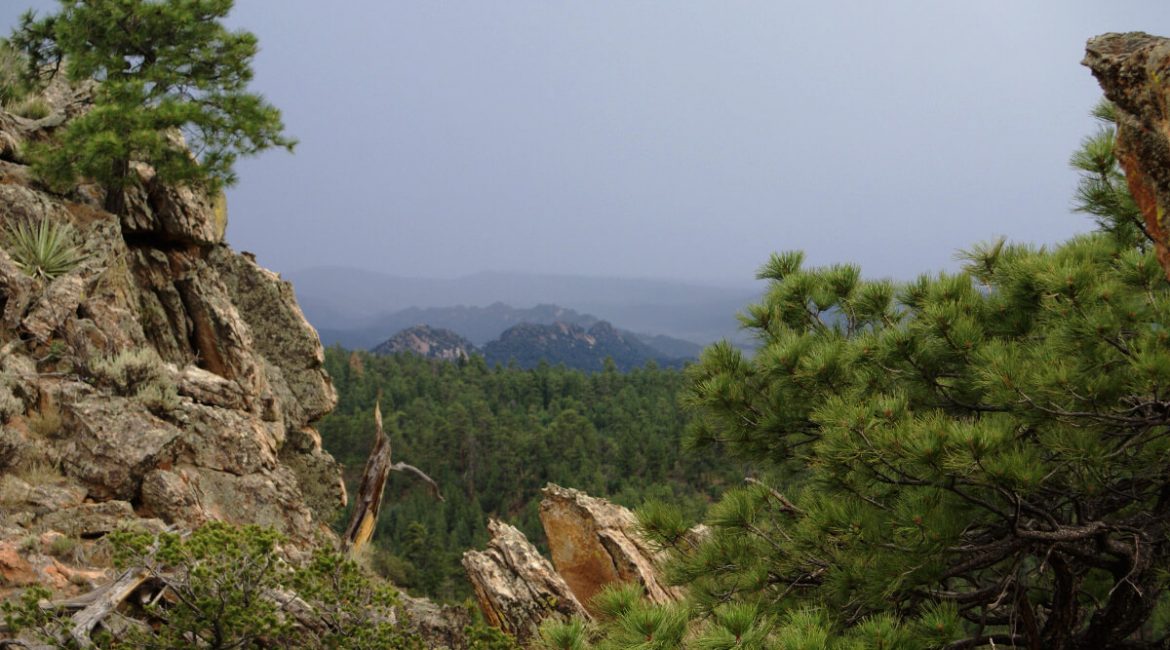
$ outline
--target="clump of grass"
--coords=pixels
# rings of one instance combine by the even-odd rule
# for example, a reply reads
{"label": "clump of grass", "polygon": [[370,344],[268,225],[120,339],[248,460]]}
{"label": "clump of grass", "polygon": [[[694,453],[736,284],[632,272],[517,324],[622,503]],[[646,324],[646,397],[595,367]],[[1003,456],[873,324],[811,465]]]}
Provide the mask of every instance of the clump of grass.
{"label": "clump of grass", "polygon": [[30,120],[39,120],[51,114],[51,107],[42,97],[30,96],[13,103],[6,109],[12,113]]}
{"label": "clump of grass", "polygon": [[79,539],[62,535],[53,539],[47,550],[49,554],[55,557],[75,563],[79,560],[82,555],[82,545]]}
{"label": "clump of grass", "polygon": [[15,471],[16,477],[33,487],[56,484],[63,480],[64,476],[59,467],[55,464],[42,461],[28,463]]}
{"label": "clump of grass", "polygon": [[90,373],[96,384],[110,388],[117,394],[135,399],[149,410],[157,415],[164,415],[174,410],[178,405],[178,396],[177,389],[161,358],[153,348],[142,348],[123,352],[113,357],[103,357],[92,359],[89,365]]}
{"label": "clump of grass", "polygon": [[53,438],[61,433],[63,425],[63,420],[59,407],[51,401],[35,413],[30,414],[27,420],[29,431],[42,438]]}
{"label": "clump of grass", "polygon": [[89,365],[90,375],[99,386],[113,389],[118,394],[124,396],[133,396],[145,387],[165,381],[167,376],[163,362],[156,351],[151,347],[124,351],[112,357],[99,357],[92,359]]}
{"label": "clump of grass", "polygon": [[19,268],[29,276],[51,280],[72,270],[83,260],[84,256],[76,243],[77,239],[73,228],[69,223],[42,219],[35,223],[25,222],[15,224],[8,229],[5,239],[6,249]]}
{"label": "clump of grass", "polygon": [[24,553],[32,553],[39,550],[40,543],[38,537],[35,535],[30,534],[21,539],[18,546],[19,550]]}
{"label": "clump of grass", "polygon": [[179,401],[177,388],[170,382],[152,384],[142,388],[133,398],[140,403],[151,412],[157,415],[163,416],[173,411],[178,407]]}

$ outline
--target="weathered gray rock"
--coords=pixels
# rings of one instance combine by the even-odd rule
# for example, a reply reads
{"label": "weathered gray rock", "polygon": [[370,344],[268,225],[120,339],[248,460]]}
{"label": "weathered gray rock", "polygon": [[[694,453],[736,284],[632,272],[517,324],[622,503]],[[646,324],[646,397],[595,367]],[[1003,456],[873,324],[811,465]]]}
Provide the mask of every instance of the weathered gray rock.
{"label": "weathered gray rock", "polygon": [[299,481],[306,504],[318,521],[330,521],[336,518],[338,512],[347,503],[347,494],[345,484],[338,470],[339,466],[335,459],[322,449],[320,436],[314,428],[303,427],[290,432],[280,455],[280,461],[294,473]]}
{"label": "weathered gray rock", "polygon": [[269,382],[281,403],[285,422],[292,429],[316,420],[332,410],[337,402],[336,392],[323,368],[324,352],[316,332],[307,321],[296,302],[291,284],[283,281],[274,273],[259,266],[249,256],[229,254],[226,249],[216,249],[209,257],[209,262],[224,280],[231,298],[248,326],[256,352],[268,363],[267,371]]}
{"label": "weathered gray rock", "polygon": [[94,395],[77,402],[63,402],[60,407],[68,437],[63,441],[62,469],[85,485],[91,498],[99,500],[112,499],[130,500],[136,496],[142,477],[158,465],[171,462],[174,444],[184,433],[177,427],[155,416],[133,400],[109,395],[99,396]]}
{"label": "weathered gray rock", "polygon": [[129,502],[117,500],[111,500],[98,503],[81,504],[70,508],[49,512],[40,518],[40,524],[46,529],[59,531],[70,537],[97,537],[116,530],[122,525],[138,518]]}
{"label": "weathered gray rock", "polygon": [[685,595],[683,590],[666,584],[658,568],[659,554],[638,532],[636,519],[630,510],[605,500],[590,496],[580,491],[549,484],[544,490],[539,514],[548,542],[553,564],[577,598],[588,606],[592,598],[605,585],[616,582],[636,583],[642,585],[650,602],[664,604],[681,600]]}
{"label": "weathered gray rock", "polygon": [[143,514],[158,518],[169,524],[178,524],[188,528],[194,528],[207,521],[207,517],[191,484],[191,476],[184,470],[155,469],[145,475],[141,483],[139,500]]}
{"label": "weathered gray rock", "polygon": [[219,408],[198,404],[184,404],[172,417],[182,428],[181,442],[175,446],[173,458],[194,466],[240,475],[271,470],[278,465],[277,455],[284,440],[284,430],[279,424],[268,422],[249,412]]}
{"label": "weathered gray rock", "polygon": [[226,200],[222,193],[212,197],[188,187],[168,186],[157,181],[154,169],[141,163],[135,163],[134,168],[142,184],[127,191],[128,211],[121,219],[123,230],[128,234],[139,237],[150,237],[157,240],[184,244],[213,245],[222,243],[227,221]]}
{"label": "weathered gray rock", "polygon": [[200,404],[232,410],[244,410],[246,406],[246,395],[237,383],[193,365],[189,365],[177,373],[177,389],[179,394],[191,397],[193,401]]}
{"label": "weathered gray rock", "polygon": [[33,300],[38,287],[38,283],[21,271],[5,250],[0,249],[0,326],[7,329],[13,330],[19,325]]}
{"label": "weathered gray rock", "polygon": [[40,341],[47,341],[64,323],[67,318],[76,317],[76,311],[82,300],[86,281],[79,275],[73,273],[54,279],[21,324],[23,329],[33,335]]}
{"label": "weathered gray rock", "polygon": [[469,612],[464,607],[445,605],[438,605],[427,599],[413,597],[401,592],[399,596],[402,609],[406,614],[410,627],[426,641],[427,647],[437,650],[464,650],[468,645],[464,628],[472,623]]}
{"label": "weathered gray rock", "polygon": [[589,618],[589,614],[548,560],[544,558],[517,528],[492,519],[487,526],[492,536],[486,551],[467,551],[463,557],[463,563],[476,594],[481,610],[492,625],[515,636],[522,643],[535,637],[541,622],[550,617],[565,619],[575,616]]}
{"label": "weathered gray rock", "polygon": [[313,544],[317,535],[328,532],[327,522],[316,522],[305,502],[295,475],[286,467],[280,466],[270,471],[239,475],[203,468],[180,466],[191,478],[192,490],[197,497],[199,510],[206,518],[238,524],[254,524],[278,529],[300,544]]}

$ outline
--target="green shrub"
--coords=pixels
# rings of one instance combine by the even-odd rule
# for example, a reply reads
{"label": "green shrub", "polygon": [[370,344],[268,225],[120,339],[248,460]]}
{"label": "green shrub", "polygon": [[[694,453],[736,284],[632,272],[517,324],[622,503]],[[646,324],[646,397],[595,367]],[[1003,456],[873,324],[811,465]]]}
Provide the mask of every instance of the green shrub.
{"label": "green shrub", "polygon": [[[330,550],[318,550],[304,563],[294,563],[281,551],[287,540],[276,531],[255,526],[237,527],[214,521],[187,535],[118,531],[108,536],[117,568],[145,567],[148,572],[165,577],[169,598],[156,599],[137,613],[148,625],[122,626],[113,647],[143,647],[161,650],[278,647],[339,650],[375,649],[396,650],[422,650],[422,642],[404,629],[401,614],[395,611],[398,596],[391,586],[374,582],[352,561]],[[47,609],[40,603],[51,594],[36,586],[26,591],[21,599],[0,605],[10,631],[50,642],[71,623],[67,611]],[[294,607],[321,620],[312,630],[299,626],[291,612]]]}
{"label": "green shrub", "polygon": [[73,227],[67,223],[43,219],[35,223],[24,222],[15,224],[9,228],[5,238],[5,247],[13,260],[22,271],[35,278],[51,280],[72,270],[85,258],[76,243],[76,237]]}
{"label": "green shrub", "polygon": [[102,387],[113,389],[117,394],[129,397],[135,395],[145,388],[167,382],[168,376],[162,359],[153,348],[146,347],[133,350],[126,350],[112,357],[97,357],[90,360],[89,367],[89,374],[96,384]]}

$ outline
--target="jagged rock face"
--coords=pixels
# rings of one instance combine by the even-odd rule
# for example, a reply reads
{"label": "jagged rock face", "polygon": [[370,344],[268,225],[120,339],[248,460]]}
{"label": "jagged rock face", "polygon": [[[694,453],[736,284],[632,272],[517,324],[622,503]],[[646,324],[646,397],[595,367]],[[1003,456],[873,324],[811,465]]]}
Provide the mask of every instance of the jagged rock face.
{"label": "jagged rock face", "polygon": [[545,559],[517,528],[496,520],[491,520],[487,525],[492,536],[486,551],[467,551],[463,557],[463,563],[476,594],[481,610],[492,625],[515,636],[521,642],[534,638],[542,621],[549,617],[567,618],[575,616],[589,617],[588,613],[549,561]]}
{"label": "jagged rock face", "polygon": [[[49,529],[86,539],[100,536],[115,520],[130,519],[188,528],[211,519],[275,526],[299,542],[310,542],[345,500],[338,464],[324,451],[312,424],[335,406],[337,396],[323,368],[323,351],[316,333],[305,320],[287,283],[223,243],[226,210],[222,198],[157,183],[149,167],[136,167],[143,184],[130,193],[126,216],[103,212],[101,189],[84,185],[63,196],[40,191],[20,155],[24,143],[39,140],[77,110],[85,92],[57,89],[47,94],[53,114],[35,122],[0,111],[0,469],[16,480],[34,466],[52,468],[24,491],[14,482],[0,492],[0,550],[6,553],[5,541]],[[70,224],[83,257],[75,268],[52,280],[29,277],[14,262],[8,231],[16,222]],[[96,361],[148,349],[157,352],[162,380],[178,396],[161,406],[133,393],[117,394],[94,377]],[[34,561],[25,574],[44,576]]]}
{"label": "jagged rock face", "polygon": [[642,585],[649,601],[663,604],[677,601],[684,597],[683,589],[666,585],[656,565],[657,554],[637,531],[636,518],[628,509],[573,489],[567,489],[551,484],[543,490],[544,497],[540,507],[540,518],[547,537],[553,564],[578,600],[588,606],[592,598],[605,585],[616,582],[632,582]]}
{"label": "jagged rock face", "polygon": [[1126,173],[1127,183],[1143,214],[1147,230],[1154,239],[1158,259],[1170,280],[1170,180],[1170,52],[1170,40],[1138,32],[1125,33],[1109,33],[1089,39],[1083,64],[1090,68],[1104,90],[1106,97],[1116,105],[1119,119],[1116,148],[1118,159]]}

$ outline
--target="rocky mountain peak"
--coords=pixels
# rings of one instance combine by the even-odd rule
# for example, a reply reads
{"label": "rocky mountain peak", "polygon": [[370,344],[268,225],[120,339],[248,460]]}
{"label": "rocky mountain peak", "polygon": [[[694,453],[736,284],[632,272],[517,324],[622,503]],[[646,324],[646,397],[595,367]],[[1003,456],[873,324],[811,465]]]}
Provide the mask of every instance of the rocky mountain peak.
{"label": "rocky mountain peak", "polygon": [[371,349],[374,354],[392,354],[404,352],[410,352],[429,358],[451,361],[465,360],[478,351],[472,343],[458,334],[448,329],[433,327],[423,324],[402,330],[386,341]]}

